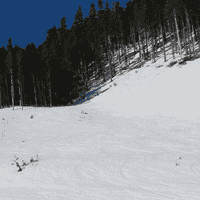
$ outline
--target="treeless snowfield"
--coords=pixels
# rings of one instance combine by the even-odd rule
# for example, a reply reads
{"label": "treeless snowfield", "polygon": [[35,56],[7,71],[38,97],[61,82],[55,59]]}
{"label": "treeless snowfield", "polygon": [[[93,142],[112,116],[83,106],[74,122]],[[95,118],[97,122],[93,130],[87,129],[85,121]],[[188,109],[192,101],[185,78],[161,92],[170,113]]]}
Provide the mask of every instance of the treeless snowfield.
{"label": "treeless snowfield", "polygon": [[[20,107],[1,109],[0,112],[0,200],[26,200],[30,199],[39,200],[62,200],[129,200],[200,199],[200,87],[200,59],[189,61],[181,67],[177,64],[170,68],[165,66],[172,60],[164,63],[162,57],[155,63],[147,62],[144,67],[133,70],[119,77],[114,78],[114,81],[101,89],[109,88],[107,91],[94,98],[88,103],[69,107],[49,108],[40,108],[24,107],[23,111]],[[16,165],[16,161],[21,166],[22,172]],[[38,162],[30,161],[31,157]],[[22,167],[23,161],[28,164]],[[172,55],[167,57],[171,59]]]}

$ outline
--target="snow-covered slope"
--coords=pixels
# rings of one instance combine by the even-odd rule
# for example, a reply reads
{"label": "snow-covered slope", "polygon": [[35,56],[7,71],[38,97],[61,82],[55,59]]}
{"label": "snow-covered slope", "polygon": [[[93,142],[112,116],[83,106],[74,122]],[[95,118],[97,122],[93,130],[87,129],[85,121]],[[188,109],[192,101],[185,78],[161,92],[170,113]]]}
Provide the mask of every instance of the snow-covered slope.
{"label": "snow-covered slope", "polygon": [[[115,77],[112,83],[110,82],[100,89],[100,95],[81,105],[60,108],[40,108],[24,107],[24,110],[16,106],[14,111],[10,108],[0,110],[0,129],[1,133],[0,144],[0,200],[10,199],[21,200],[33,199],[98,200],[119,200],[123,199],[132,200],[152,199],[156,200],[171,199],[200,199],[200,98],[199,91],[200,59],[186,62],[186,64],[181,66],[177,64],[170,68],[166,66],[173,60],[169,50],[166,64],[161,56],[156,63],[146,62],[142,68],[134,69],[134,65],[130,65],[130,71],[122,71],[123,75]],[[18,172],[17,162],[23,171]],[[28,164],[22,168],[23,161]],[[35,161],[30,162],[31,156]]]}

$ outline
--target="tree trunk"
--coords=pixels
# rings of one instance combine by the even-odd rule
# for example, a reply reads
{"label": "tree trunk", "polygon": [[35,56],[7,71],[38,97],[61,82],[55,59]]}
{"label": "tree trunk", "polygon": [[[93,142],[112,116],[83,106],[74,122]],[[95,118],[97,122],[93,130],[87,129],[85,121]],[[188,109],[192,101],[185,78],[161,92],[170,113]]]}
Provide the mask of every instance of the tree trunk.
{"label": "tree trunk", "polygon": [[23,111],[23,105],[22,92],[22,75],[20,70],[19,68],[18,75],[18,83],[19,91],[20,101],[20,105],[22,108]]}
{"label": "tree trunk", "polygon": [[[107,49],[109,49],[109,65],[110,69],[111,81],[112,83],[112,62],[111,64],[112,60],[112,54],[110,50],[110,48]],[[108,36],[109,48],[111,46],[111,44],[110,37]]]}
{"label": "tree trunk", "polygon": [[36,78],[36,82],[38,90],[39,102],[40,100],[40,107],[42,104],[42,100],[41,93],[41,89],[37,76]]}
{"label": "tree trunk", "polygon": [[164,37],[162,27],[161,23],[160,25],[161,35],[162,36],[163,44],[163,48],[164,58],[164,62],[166,62],[166,57],[165,48]]}
{"label": "tree trunk", "polygon": [[193,19],[192,22],[194,30],[194,41],[197,41],[198,39],[198,33],[196,24]]}
{"label": "tree trunk", "polygon": [[7,91],[4,83],[3,89],[2,96],[3,94],[2,98],[3,102],[3,107],[5,107],[3,108],[8,107],[7,96]]}
{"label": "tree trunk", "polygon": [[186,41],[186,36],[184,24],[183,19],[182,20],[183,32],[184,46],[186,53],[187,56],[188,52]]}
{"label": "tree trunk", "polygon": [[120,43],[120,36],[118,34],[118,47],[119,45],[118,55],[120,64],[121,64],[120,51],[120,46],[121,48]]}
{"label": "tree trunk", "polygon": [[173,21],[172,23],[172,30],[174,38],[173,45],[174,50],[175,48],[175,53],[177,53],[177,43],[175,30]]}
{"label": "tree trunk", "polygon": [[18,80],[18,87],[19,91],[20,103],[20,107],[22,103],[21,102],[21,88],[19,78]]}
{"label": "tree trunk", "polygon": [[19,81],[20,77],[18,77],[18,85],[19,89],[20,103],[21,108],[22,106],[22,111],[23,109],[22,96],[22,89],[20,88],[22,88],[21,84],[21,80],[20,79]]}
{"label": "tree trunk", "polygon": [[188,28],[188,25],[187,28],[187,38],[189,47],[190,57],[190,59],[192,54],[191,45],[190,36],[190,32]]}
{"label": "tree trunk", "polygon": [[145,60],[146,59],[144,46],[143,42],[143,38],[145,37],[142,37],[144,33],[145,36],[145,34],[144,30],[142,30],[141,37],[142,50],[143,56],[143,60]]}
{"label": "tree trunk", "polygon": [[[103,67],[103,82],[106,82],[106,78],[105,74],[106,72],[104,64]],[[104,60],[105,58],[103,56],[103,62],[106,62]],[[102,50],[103,50],[103,49],[102,48]]]}
{"label": "tree trunk", "polygon": [[142,42],[143,56],[143,64],[146,59],[145,43],[145,31],[143,28],[142,38],[143,36]]}
{"label": "tree trunk", "polygon": [[179,31],[176,17],[176,12],[174,8],[173,10],[174,16],[176,29],[178,42],[179,49],[179,53],[181,57],[182,60],[182,52],[180,40]]}
{"label": "tree trunk", "polygon": [[[89,75],[88,68],[86,64],[85,60],[83,60],[84,70],[85,72],[84,77],[86,85],[86,90],[88,90],[88,86],[87,83],[89,79]],[[102,54],[103,56],[103,52],[102,50]],[[103,57],[103,59],[104,59],[104,58]]]}
{"label": "tree trunk", "polygon": [[112,56],[110,51],[109,58],[109,63],[110,71],[111,81],[112,83],[112,62],[111,64]]}
{"label": "tree trunk", "polygon": [[174,45],[172,44],[174,44],[172,40],[171,34],[171,30],[170,26],[169,21],[167,21],[168,23],[167,22],[169,31],[171,44],[172,49],[173,59],[175,59],[174,52]]}
{"label": "tree trunk", "polygon": [[138,43],[139,49],[139,54],[140,60],[142,60],[142,56],[143,58],[141,50],[141,44],[140,46],[141,42],[140,33],[140,30],[138,34],[139,40],[139,45]]}
{"label": "tree trunk", "polygon": [[[99,45],[99,53],[100,57],[99,55],[99,62],[100,66],[101,78],[102,76],[104,80],[104,66],[103,68],[104,64],[103,66],[104,61],[103,50],[103,45]],[[85,73],[84,75],[84,79],[86,84],[86,89],[87,87],[87,79],[86,81],[87,77]],[[86,66],[83,67],[85,67],[84,69],[86,72]]]}
{"label": "tree trunk", "polygon": [[13,79],[12,68],[10,68],[11,80],[11,91],[12,101],[12,105],[14,111],[14,88]]}
{"label": "tree trunk", "polygon": [[124,59],[125,64],[126,62],[126,66],[127,68],[126,58],[125,45],[125,43],[123,39],[123,35],[121,33],[122,38],[121,45],[122,51],[122,55]]}
{"label": "tree trunk", "polygon": [[118,40],[119,46],[118,55],[119,63],[121,64],[120,51],[120,42]]}
{"label": "tree trunk", "polygon": [[1,100],[2,104],[1,102],[1,108],[5,108],[6,103],[5,99],[6,95],[5,92],[6,94],[5,90],[6,92],[5,88],[4,75],[2,75],[1,84],[0,83],[1,89]]}
{"label": "tree trunk", "polygon": [[[96,68],[96,59],[93,64],[94,68],[95,81],[97,79],[96,74],[97,73],[96,70],[97,66]],[[107,54],[106,55],[107,57]]]}
{"label": "tree trunk", "polygon": [[[20,79],[21,85],[21,94],[23,95],[21,95],[22,109],[23,111],[23,102],[24,104],[23,100],[23,96],[24,92],[23,93],[24,89],[24,77],[21,73]],[[23,80],[22,81],[22,79],[23,79]]]}
{"label": "tree trunk", "polygon": [[151,37],[152,45],[152,50],[151,55],[152,63],[155,63],[155,58],[154,45],[154,38],[152,33],[152,39]]}
{"label": "tree trunk", "polygon": [[127,67],[127,53],[125,45],[123,45],[124,49],[123,51],[124,57],[124,61],[126,65],[126,69]]}
{"label": "tree trunk", "polygon": [[41,80],[42,89],[43,93],[42,91],[43,101],[43,103],[45,107],[47,107],[46,98],[45,87],[45,83]]}
{"label": "tree trunk", "polygon": [[[195,49],[195,44],[194,37],[192,36],[193,50],[193,58],[197,57],[196,56]],[[192,26],[192,32],[194,33],[193,23]]]}
{"label": "tree trunk", "polygon": [[33,73],[32,75],[33,81],[34,89],[35,103],[36,108],[38,104],[37,102],[37,98],[36,87],[35,81]]}
{"label": "tree trunk", "polygon": [[[85,59],[84,59],[84,65],[87,72],[87,78],[89,79],[90,76],[89,76],[88,64],[87,65]],[[103,53],[103,52],[102,52]],[[104,54],[103,55],[104,55]]]}
{"label": "tree trunk", "polygon": [[191,31],[189,20],[187,10],[185,9],[186,20],[187,22],[188,36],[189,49],[190,53],[190,59],[191,57],[191,53],[192,55],[191,48],[191,43],[190,39]]}
{"label": "tree trunk", "polygon": [[129,65],[130,67],[130,62],[129,49],[129,44],[130,46],[129,42],[127,48],[128,53],[127,56],[129,61]]}
{"label": "tree trunk", "polygon": [[160,37],[159,29],[156,28],[157,33],[158,37],[158,48],[160,48],[162,53],[161,44]]}
{"label": "tree trunk", "polygon": [[4,78],[3,76],[2,85],[2,107],[5,108],[5,95],[6,97],[5,92],[5,83],[3,82]]}
{"label": "tree trunk", "polygon": [[[183,48],[183,38],[185,37],[183,36],[182,27],[180,28],[180,30],[179,30],[179,35],[180,35],[180,46],[181,46],[181,50]],[[181,25],[182,26],[182,25]]]}
{"label": "tree trunk", "polygon": [[200,30],[199,23],[197,15],[196,14],[197,24],[197,28],[198,26],[197,30],[198,40],[199,50],[200,52]]}
{"label": "tree trunk", "polygon": [[10,107],[10,103],[9,92],[8,84],[6,76],[7,76],[5,72],[5,76],[6,90],[6,95],[7,99],[6,97],[7,101],[7,107],[9,108]]}
{"label": "tree trunk", "polygon": [[146,35],[146,40],[147,54],[147,61],[149,57],[148,47],[149,33],[147,30]]}
{"label": "tree trunk", "polygon": [[154,47],[156,58],[158,56],[157,47],[157,34],[155,29],[154,28],[154,32],[155,36],[154,34],[155,37],[153,41],[154,41],[155,49]]}
{"label": "tree trunk", "polygon": [[52,95],[51,88],[50,75],[50,69],[47,74],[46,73],[48,87],[49,91],[49,95],[50,107],[52,107]]}
{"label": "tree trunk", "polygon": [[173,43],[173,47],[175,51],[176,54],[177,52],[177,47],[176,36],[174,28],[174,24],[172,21],[172,34],[174,39]]}
{"label": "tree trunk", "polygon": [[131,30],[131,36],[133,44],[134,50],[134,56],[136,51],[136,45],[135,47],[136,43],[134,29],[134,27],[132,27]]}
{"label": "tree trunk", "polygon": [[125,46],[123,40],[121,44],[122,50],[122,54],[124,62],[127,68],[126,55]]}
{"label": "tree trunk", "polygon": [[167,32],[168,34],[166,24],[164,22],[164,43],[168,44],[167,43]]}

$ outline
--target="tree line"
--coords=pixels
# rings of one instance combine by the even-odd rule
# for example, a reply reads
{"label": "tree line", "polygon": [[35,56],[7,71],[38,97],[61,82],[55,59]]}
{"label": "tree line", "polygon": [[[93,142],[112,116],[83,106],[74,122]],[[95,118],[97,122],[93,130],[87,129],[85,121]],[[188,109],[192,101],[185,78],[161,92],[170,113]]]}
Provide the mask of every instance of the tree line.
{"label": "tree line", "polygon": [[[97,11],[93,2],[90,7],[89,16],[83,19],[83,14],[80,6],[76,13],[74,22],[71,28],[67,30],[66,17],[61,18],[60,28],[53,27],[47,31],[47,37],[45,41],[37,47],[32,43],[27,45],[24,49],[18,46],[12,46],[12,40],[10,37],[8,41],[7,49],[3,46],[0,50],[0,108],[13,107],[16,105],[25,106],[62,106],[70,104],[83,92],[89,89],[89,82],[94,75],[95,80],[102,79],[105,83],[107,74],[105,67],[108,63],[111,82],[116,73],[114,65],[114,55],[117,55],[119,64],[124,62],[128,68],[130,61],[130,56],[128,60],[130,48],[134,49],[133,55],[139,52],[139,63],[150,59],[155,63],[159,47],[164,58],[163,62],[166,62],[166,44],[170,39],[173,58],[178,51],[182,59],[185,55],[194,58],[199,54],[193,47],[197,41],[200,51],[199,2],[195,0],[191,2],[184,0],[166,0],[162,1],[158,0],[134,0],[127,2],[126,8],[121,7],[119,2],[115,2],[111,9],[107,0],[104,6],[103,0],[98,0],[98,6],[99,10]],[[151,49],[147,48],[151,45]]]}

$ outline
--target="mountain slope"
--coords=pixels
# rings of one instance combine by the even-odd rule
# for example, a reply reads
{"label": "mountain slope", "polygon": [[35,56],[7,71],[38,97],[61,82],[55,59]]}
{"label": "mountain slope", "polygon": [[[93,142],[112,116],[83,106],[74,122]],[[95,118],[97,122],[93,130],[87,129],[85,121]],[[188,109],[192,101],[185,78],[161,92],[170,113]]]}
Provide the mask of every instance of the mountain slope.
{"label": "mountain slope", "polygon": [[[119,199],[199,199],[200,193],[200,112],[199,108],[200,96],[198,91],[200,83],[199,75],[200,71],[199,67],[200,59],[188,61],[182,65],[176,63],[172,67],[168,67],[173,60],[169,49],[166,64],[162,56],[153,64],[149,61],[143,64],[143,67],[136,68],[137,54],[128,69],[114,77],[113,82],[106,82],[98,91],[100,95],[92,97],[89,101],[75,106],[52,108],[38,108],[24,107],[24,111],[19,107],[0,110],[0,118],[2,122],[0,126],[1,135],[0,146],[1,153],[0,158],[0,199],[72,199],[90,200]],[[23,160],[27,165],[23,166]]]}

